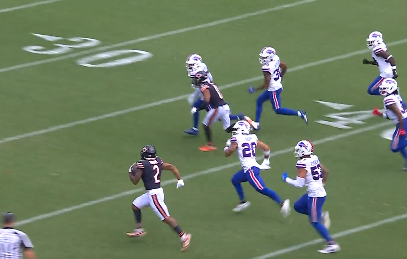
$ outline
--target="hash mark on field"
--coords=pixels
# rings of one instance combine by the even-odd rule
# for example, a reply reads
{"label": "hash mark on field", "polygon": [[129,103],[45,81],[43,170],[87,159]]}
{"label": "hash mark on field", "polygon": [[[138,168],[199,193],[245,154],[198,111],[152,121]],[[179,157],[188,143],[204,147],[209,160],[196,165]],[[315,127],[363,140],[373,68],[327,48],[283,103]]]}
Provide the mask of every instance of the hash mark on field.
{"label": "hash mark on field", "polygon": [[[183,95],[146,104],[132,107],[130,108],[85,119],[55,126],[40,130],[27,133],[6,138],[0,140],[0,145],[6,143],[35,136],[41,135],[60,130],[74,127],[80,125],[118,116],[132,112],[166,104],[181,100],[183,100],[189,96],[189,94],[185,94],[187,95]],[[293,72],[305,69],[311,67],[320,65],[348,58],[362,54],[367,53],[371,50],[361,50],[330,58],[317,61],[294,67],[288,70],[288,72]],[[263,79],[263,76],[259,76],[225,85],[218,87],[221,89],[225,89],[235,87],[244,84]],[[403,44],[407,43],[407,39],[403,39],[403,40],[392,42],[386,45],[389,46],[394,46]]]}
{"label": "hash mark on field", "polygon": [[25,9],[38,6],[43,5],[49,4],[62,1],[63,0],[47,0],[45,1],[35,2],[33,3],[17,6],[9,8],[1,9],[0,8],[0,13],[3,13],[10,12],[18,10]]}
{"label": "hash mark on field", "polygon": [[128,41],[115,44],[111,45],[92,49],[71,54],[53,58],[46,59],[39,61],[31,62],[13,66],[2,68],[0,69],[0,73],[6,72],[29,67],[40,65],[63,60],[76,57],[103,51],[125,46],[138,43],[152,40],[183,33],[187,32],[211,27],[255,16],[285,9],[305,4],[314,2],[319,0],[303,0],[299,1],[274,7],[240,15],[211,22],[207,23],[166,32],[149,36],[139,38]]}
{"label": "hash mark on field", "polygon": [[[130,195],[133,195],[137,193],[142,192],[146,189],[143,188],[139,188],[131,190],[106,197],[77,205],[48,213],[43,214],[18,222],[18,226],[27,224],[52,217],[60,215],[80,209],[108,201],[113,200]],[[340,134],[314,141],[313,140],[314,145],[322,144],[338,140],[344,138],[359,134],[365,132],[377,129],[392,124],[389,122],[382,123],[370,126]],[[196,177],[209,174],[240,165],[240,162],[231,163],[201,171],[187,175],[182,179],[186,180],[191,179]],[[290,147],[288,148],[273,152],[269,155],[272,157],[292,152],[294,148]],[[175,178],[171,180],[163,181],[161,185],[164,186],[178,182]]]}

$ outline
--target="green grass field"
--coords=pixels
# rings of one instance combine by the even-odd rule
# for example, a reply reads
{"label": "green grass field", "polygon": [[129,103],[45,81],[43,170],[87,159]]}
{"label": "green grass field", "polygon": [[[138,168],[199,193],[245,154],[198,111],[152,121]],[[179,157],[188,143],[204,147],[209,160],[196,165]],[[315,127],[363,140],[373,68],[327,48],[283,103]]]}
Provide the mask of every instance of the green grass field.
{"label": "green grass field", "polygon": [[[189,104],[184,96],[192,93],[185,69],[185,57],[195,52],[201,55],[234,113],[242,112],[254,118],[256,95],[248,95],[248,85],[259,85],[262,75],[257,53],[265,46],[272,45],[290,69],[284,80],[283,106],[307,110],[310,122],[307,127],[299,118],[275,115],[269,103],[265,104],[259,138],[270,145],[273,153],[272,169],[261,173],[268,186],[293,202],[305,192],[283,183],[279,177],[287,169],[291,176],[295,175],[294,145],[301,139],[309,139],[316,143],[315,152],[332,173],[326,187],[328,195],[324,208],[330,211],[332,221],[331,234],[340,233],[337,240],[343,249],[335,259],[352,258],[402,258],[407,208],[403,194],[407,183],[402,158],[389,150],[389,141],[381,137],[381,133],[394,127],[380,118],[371,118],[369,111],[374,107],[382,107],[382,98],[369,96],[366,91],[369,84],[379,74],[376,67],[362,65],[362,59],[371,57],[364,38],[373,30],[380,30],[398,64],[399,84],[403,90],[407,72],[407,33],[401,28],[407,21],[405,13],[407,2],[403,0],[388,0],[384,6],[377,0],[320,0],[316,1],[276,0],[208,0],[203,2],[151,0],[64,0],[0,13],[3,26],[0,54],[0,166],[0,211],[14,211],[22,221],[19,228],[30,235],[40,259],[177,258],[210,259],[323,258],[316,251],[322,244],[306,243],[319,238],[304,216],[294,213],[284,220],[276,205],[245,184],[248,199],[252,202],[251,208],[238,216],[231,211],[239,200],[229,179],[239,168],[237,157],[225,158],[221,151],[228,135],[222,131],[220,123],[214,125],[214,140],[220,151],[202,154],[197,148],[206,141],[203,134],[195,138],[184,134],[183,130],[192,126]],[[132,200],[142,193],[142,185],[135,187],[128,181],[127,168],[139,158],[139,152],[144,144],[154,144],[163,159],[176,165],[185,179],[185,187],[177,190],[171,172],[163,175],[167,206],[184,230],[193,234],[190,250],[181,255],[178,237],[148,209],[143,210],[143,221],[148,235],[140,239],[130,239],[124,234],[135,227],[131,207]],[[0,9],[32,3],[37,0],[1,0]],[[315,100],[352,105],[345,110],[335,110]],[[320,124],[319,120],[342,123],[346,129]],[[343,119],[328,118],[328,114],[336,114]],[[359,112],[355,116],[338,113]],[[132,57],[134,62],[125,65]]]}

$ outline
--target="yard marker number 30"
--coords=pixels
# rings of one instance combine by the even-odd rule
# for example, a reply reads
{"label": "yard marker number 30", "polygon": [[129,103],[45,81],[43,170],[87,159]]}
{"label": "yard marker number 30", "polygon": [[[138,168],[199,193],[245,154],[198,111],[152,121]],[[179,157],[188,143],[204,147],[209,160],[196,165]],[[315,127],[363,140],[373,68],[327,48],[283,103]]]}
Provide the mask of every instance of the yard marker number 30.
{"label": "yard marker number 30", "polygon": [[[115,50],[107,52],[99,53],[76,60],[78,64],[85,67],[90,67],[105,68],[126,65],[142,61],[152,57],[153,55],[148,52],[140,50],[132,50],[129,49],[125,50]],[[66,38],[55,36],[32,33],[32,34],[49,42],[54,42],[53,47],[48,49],[46,47],[33,45],[34,46],[27,46],[22,49],[26,51],[35,54],[52,55],[62,55],[77,49],[91,48],[100,45],[100,41],[95,39],[82,37],[78,37]],[[56,42],[64,40],[69,42],[69,44],[60,44]],[[118,57],[122,55],[127,55],[126,57],[120,58]],[[134,55],[127,56],[130,54],[136,54]],[[103,63],[104,60],[110,60],[105,62]]]}

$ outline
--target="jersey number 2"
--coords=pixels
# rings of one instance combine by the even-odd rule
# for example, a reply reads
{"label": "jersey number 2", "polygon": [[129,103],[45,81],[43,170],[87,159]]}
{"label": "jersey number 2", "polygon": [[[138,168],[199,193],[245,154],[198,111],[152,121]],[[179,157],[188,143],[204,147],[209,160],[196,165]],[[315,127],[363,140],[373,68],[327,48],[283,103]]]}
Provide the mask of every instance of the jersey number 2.
{"label": "jersey number 2", "polygon": [[255,157],[256,155],[256,149],[257,143],[255,142],[250,143],[252,144],[248,143],[243,143],[242,146],[243,147],[242,154],[244,158],[253,157],[251,156]]}
{"label": "jersey number 2", "polygon": [[154,179],[155,183],[158,183],[156,184],[160,183],[160,179],[158,178],[160,173],[160,169],[158,165],[154,165],[153,167],[154,175]]}

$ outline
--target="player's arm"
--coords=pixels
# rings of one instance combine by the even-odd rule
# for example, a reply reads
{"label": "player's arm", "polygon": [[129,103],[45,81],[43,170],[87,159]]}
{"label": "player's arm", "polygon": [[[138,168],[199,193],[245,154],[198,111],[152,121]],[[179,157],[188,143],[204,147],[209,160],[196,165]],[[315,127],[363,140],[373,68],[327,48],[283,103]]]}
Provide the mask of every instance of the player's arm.
{"label": "player's arm", "polygon": [[256,91],[265,89],[270,85],[271,77],[271,73],[268,71],[263,70],[264,81],[263,82],[260,86],[255,89]]}
{"label": "player's arm", "polygon": [[373,59],[374,60],[363,59],[363,64],[377,65],[376,66],[378,65],[377,61]]}
{"label": "player's arm", "polygon": [[203,96],[203,100],[205,103],[205,105],[208,105],[210,101],[211,96],[210,94],[209,87],[207,85],[203,85],[201,88],[201,91]]}
{"label": "player's arm", "polygon": [[287,70],[287,66],[286,63],[282,62],[281,61],[279,66],[281,70],[281,76],[282,78],[285,74]]}
{"label": "player's arm", "polygon": [[181,177],[179,172],[175,165],[174,165],[170,163],[163,162],[162,165],[162,169],[172,171],[172,172],[177,179],[177,180],[181,180]]}
{"label": "player's arm", "polygon": [[391,55],[386,51],[382,51],[378,53],[376,53],[376,55],[385,59],[388,64],[389,62],[392,67],[393,73],[393,77],[396,78],[398,77],[396,69],[396,63],[394,57]]}
{"label": "player's arm", "polygon": [[142,176],[143,172],[143,167],[144,167],[142,163],[138,162],[137,164],[132,166],[129,171],[129,178],[131,182],[135,185],[137,185],[139,182]]}
{"label": "player's arm", "polygon": [[238,147],[238,143],[234,141],[228,146],[230,147],[225,147],[224,149],[224,153],[226,157],[228,157],[234,153],[234,152]]}
{"label": "player's arm", "polygon": [[[386,108],[390,110],[397,116],[398,120],[398,127],[400,131],[404,132],[403,118],[402,114],[400,110],[394,102],[393,104],[387,105]],[[403,135],[402,133],[401,135]]]}
{"label": "player's arm", "polygon": [[386,112],[381,113],[383,112],[379,112],[381,111],[377,108],[374,108],[372,112],[373,114],[373,115],[385,118],[386,119],[390,120]]}
{"label": "player's arm", "polygon": [[327,167],[326,167],[322,164],[320,164],[322,173],[322,181],[324,185],[327,181],[329,175],[329,171],[328,171]]}
{"label": "player's arm", "polygon": [[307,172],[305,168],[302,168],[297,166],[297,178],[294,180],[287,176],[287,173],[284,173],[282,179],[289,184],[299,188],[302,188],[305,184],[305,180],[306,174]]}
{"label": "player's arm", "polygon": [[261,148],[264,152],[264,160],[267,161],[269,160],[270,154],[270,147],[266,144],[263,142],[259,140],[257,140],[257,146]]}
{"label": "player's arm", "polygon": [[36,255],[34,250],[31,248],[25,248],[23,252],[26,258],[27,257],[29,259],[36,259]]}
{"label": "player's arm", "polygon": [[24,233],[23,232],[20,236],[22,241],[23,252],[26,258],[27,257],[29,259],[36,259],[36,255],[34,250],[33,249],[33,245],[29,237]]}

